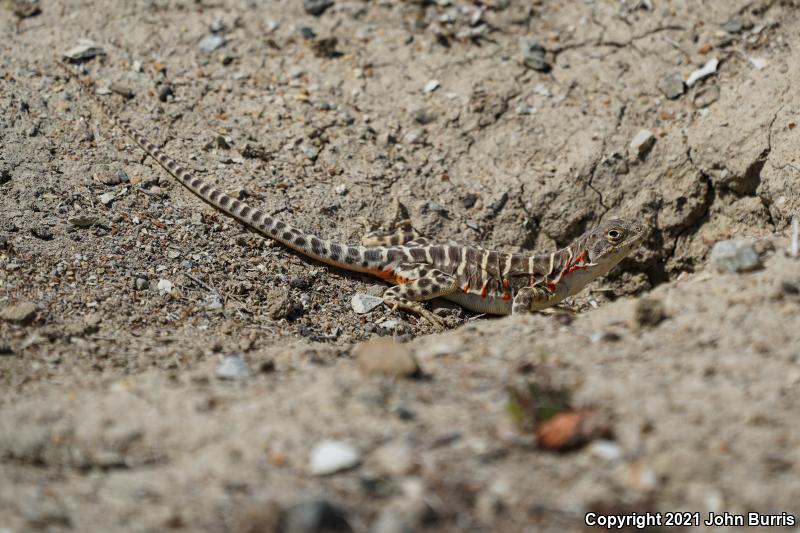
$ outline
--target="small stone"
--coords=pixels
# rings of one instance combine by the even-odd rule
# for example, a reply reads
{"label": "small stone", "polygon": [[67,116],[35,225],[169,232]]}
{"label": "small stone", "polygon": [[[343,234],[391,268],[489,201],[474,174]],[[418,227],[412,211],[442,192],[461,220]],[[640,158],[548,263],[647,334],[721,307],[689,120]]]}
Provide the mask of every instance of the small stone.
{"label": "small stone", "polygon": [[634,312],[634,322],[640,327],[654,327],[668,317],[663,303],[659,300],[652,298],[641,298],[636,304]]}
{"label": "small stone", "polygon": [[738,15],[734,15],[723,24],[723,29],[727,32],[731,34],[736,34],[740,33],[744,30],[752,28],[753,26],[752,22],[744,19]]}
{"label": "small stone", "polygon": [[652,148],[656,141],[655,135],[649,130],[642,128],[634,137],[631,141],[629,146],[632,154],[639,159],[644,159]]}
{"label": "small stone", "polygon": [[618,444],[612,440],[602,439],[598,439],[590,444],[587,451],[592,455],[600,459],[610,462],[618,460],[622,457],[622,450]]}
{"label": "small stone", "polygon": [[219,379],[234,380],[239,380],[248,378],[251,373],[250,369],[246,362],[238,355],[231,355],[224,358],[222,363],[217,367],[216,374]]}
{"label": "small stone", "polygon": [[225,43],[225,38],[219,35],[213,34],[205,37],[198,43],[199,48],[206,53],[210,53],[222,47]]}
{"label": "small stone", "polygon": [[430,201],[425,204],[426,209],[432,212],[441,213],[445,213],[447,210],[445,206],[440,203],[436,201]]}
{"label": "small stone", "polygon": [[63,57],[72,62],[84,61],[100,55],[105,55],[105,51],[95,43],[93,41],[85,39],[79,39],[77,45],[63,53]]}
{"label": "small stone", "polygon": [[334,5],[334,0],[303,0],[303,5],[306,12],[314,16],[320,16],[328,9]]}
{"label": "small stone", "polygon": [[316,33],[311,28],[307,27],[303,26],[305,27],[300,27],[298,30],[303,38],[307,40],[311,40],[316,38]]}
{"label": "small stone", "polygon": [[476,203],[478,199],[478,195],[472,192],[468,192],[462,197],[461,201],[463,206],[468,209],[473,207]]}
{"label": "small stone", "polygon": [[335,532],[352,532],[353,528],[348,523],[346,511],[324,499],[317,498],[296,504],[284,510],[279,519],[279,527],[275,530],[284,533],[312,533]]}
{"label": "small stone", "polygon": [[111,92],[118,94],[126,98],[126,99],[130,99],[134,98],[135,94],[131,88],[115,82],[110,85],[109,88]]}
{"label": "small stone", "polygon": [[116,196],[117,195],[113,192],[107,192],[102,194],[99,198],[101,203],[104,205],[108,206],[112,203]]}
{"label": "small stone", "polygon": [[310,457],[310,474],[319,476],[331,474],[352,468],[360,464],[361,458],[357,450],[351,446],[343,442],[334,440],[323,440],[313,447]]}
{"label": "small stone", "polygon": [[134,286],[137,291],[141,291],[145,290],[149,288],[149,284],[148,280],[144,278],[139,277],[135,279]]}
{"label": "small stone", "polygon": [[303,153],[310,161],[315,162],[319,154],[319,150],[313,146],[304,142],[300,147],[300,148]]}
{"label": "small stone", "polygon": [[349,190],[347,186],[343,184],[342,184],[335,186],[334,190],[337,194],[342,195],[343,195],[347,194],[348,190]]}
{"label": "small stone", "polygon": [[6,321],[24,325],[30,324],[35,318],[38,311],[38,307],[35,303],[29,302],[22,302],[15,305],[7,306],[0,311],[0,318]]}
{"label": "small stone", "polygon": [[716,73],[719,62],[717,58],[712,58],[704,64],[704,66],[692,72],[687,78],[685,82],[687,87],[691,87],[695,83],[703,79]]}
{"label": "small stone", "polygon": [[299,78],[304,75],[304,71],[301,67],[295,66],[293,66],[288,69],[287,73],[288,75],[291,79],[295,79]]}
{"label": "small stone", "polygon": [[174,287],[174,285],[171,281],[162,278],[158,280],[157,287],[159,293],[163,295],[166,294],[170,294]]}
{"label": "small stone", "polygon": [[707,107],[717,101],[720,95],[720,89],[718,85],[711,85],[700,88],[694,95],[693,102],[694,108],[701,109]]}
{"label": "small stone", "polygon": [[437,90],[440,86],[440,82],[439,81],[434,79],[427,82],[423,89],[424,93],[428,94],[433,92]]}
{"label": "small stone", "polygon": [[399,320],[389,319],[391,320],[386,320],[379,323],[378,327],[387,332],[391,332],[396,330],[401,324]]}
{"label": "small stone", "polygon": [[407,441],[403,439],[387,443],[377,449],[373,452],[372,457],[380,471],[386,474],[394,476],[404,476],[413,473],[419,466],[413,446]]}
{"label": "small stone", "polygon": [[356,359],[361,370],[366,374],[372,375],[377,374],[398,377],[407,377],[417,375],[420,370],[415,357],[406,346],[395,341],[388,337],[381,337],[372,339],[359,345],[354,349],[353,354]]}
{"label": "small stone", "polygon": [[174,92],[173,87],[169,84],[164,84],[159,88],[158,93],[158,97],[159,101],[163,102],[167,102],[170,97],[174,96]]}
{"label": "small stone", "polygon": [[749,57],[748,60],[757,70],[762,70],[767,67],[769,63],[767,59],[759,57]]}
{"label": "small stone", "polygon": [[410,144],[414,145],[421,144],[425,144],[427,137],[425,130],[420,128],[415,128],[410,131],[404,136],[403,141],[406,144]]}
{"label": "small stone", "polygon": [[383,510],[369,529],[370,533],[414,533],[416,529],[407,523],[405,519],[397,512],[390,510]]}
{"label": "small stone", "polygon": [[41,225],[37,225],[31,228],[31,234],[36,237],[42,240],[48,241],[53,239],[53,234],[51,230],[47,226]]}
{"label": "small stone", "polygon": [[111,186],[120,185],[118,184],[129,182],[130,180],[126,172],[120,169],[115,171],[107,171],[99,172],[94,176],[96,180],[106,185]]}
{"label": "small stone", "polygon": [[743,240],[726,240],[715,243],[710,254],[710,264],[716,270],[723,273],[733,273],[750,271],[759,268],[761,265],[760,259],[751,242]]}
{"label": "small stone", "polygon": [[551,69],[551,65],[547,62],[546,55],[546,50],[542,44],[537,40],[532,38],[522,40],[521,45],[521,51],[523,63],[528,67],[534,70],[542,72],[549,72]]}
{"label": "small stone", "polygon": [[383,303],[383,298],[373,296],[363,293],[355,293],[351,299],[351,306],[354,312],[358,314],[363,314],[368,313]]}
{"label": "small stone", "polygon": [[685,90],[684,80],[679,72],[671,72],[659,81],[658,89],[669,99],[676,99],[683,95]]}

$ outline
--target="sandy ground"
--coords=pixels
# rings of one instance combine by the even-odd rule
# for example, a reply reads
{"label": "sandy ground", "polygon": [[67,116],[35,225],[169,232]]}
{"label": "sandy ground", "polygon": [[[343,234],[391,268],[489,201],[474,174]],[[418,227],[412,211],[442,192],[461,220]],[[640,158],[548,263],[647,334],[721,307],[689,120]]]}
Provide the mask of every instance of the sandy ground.
{"label": "sandy ground", "polygon": [[[317,17],[306,12],[301,1],[41,1],[35,14],[20,0],[10,0],[0,10],[0,531],[553,531],[583,531],[586,513],[698,512],[775,514],[773,525],[800,524],[800,261],[788,254],[791,215],[800,211],[800,115],[800,5],[793,1],[394,2],[337,1]],[[450,329],[435,335],[426,323],[382,307],[361,316],[350,308],[354,293],[381,295],[381,282],[317,265],[241,228],[185,191],[108,121],[56,64],[81,39],[91,39],[105,53],[84,63],[115,108],[175,158],[220,187],[319,235],[354,242],[371,230],[390,228],[402,203],[422,233],[509,250],[551,250],[612,215],[642,220],[651,230],[641,250],[570,303],[580,312],[493,319],[434,302]],[[752,272],[719,274],[708,259],[714,242],[733,238],[751,241],[762,265]],[[376,375],[359,364],[358,353],[375,349],[417,359],[419,372],[403,379]],[[318,476],[310,459],[320,442],[336,440],[351,454],[349,468]],[[250,370],[239,379],[221,379],[220,364],[232,357]],[[716,58],[715,73],[686,87],[679,82]],[[525,62],[522,49],[533,38],[546,52]],[[377,336],[396,339],[388,348],[361,344]],[[643,129],[653,134],[644,147],[632,143]]]}

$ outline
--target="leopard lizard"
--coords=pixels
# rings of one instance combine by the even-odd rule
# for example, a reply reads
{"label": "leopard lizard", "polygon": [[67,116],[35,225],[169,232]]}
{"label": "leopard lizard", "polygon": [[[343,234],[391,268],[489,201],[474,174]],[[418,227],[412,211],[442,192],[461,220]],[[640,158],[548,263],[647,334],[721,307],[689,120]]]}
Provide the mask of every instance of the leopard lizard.
{"label": "leopard lizard", "polygon": [[64,63],[59,63],[86,91],[109,119],[182,185],[208,204],[243,224],[303,255],[344,270],[371,274],[392,284],[383,294],[384,303],[394,310],[400,309],[419,315],[438,329],[445,325],[442,318],[424,307],[423,302],[442,297],[474,312],[501,315],[527,313],[548,308],[579,292],[591,281],[606,274],[623,259],[637,249],[646,232],[640,223],[619,219],[606,220],[579,237],[567,246],[547,254],[510,253],[486,249],[473,245],[433,242],[419,235],[407,226],[392,234],[370,235],[359,245],[348,245],[319,237],[230,196],[193,174],[151,142],[96,94],[94,80],[82,77]]}

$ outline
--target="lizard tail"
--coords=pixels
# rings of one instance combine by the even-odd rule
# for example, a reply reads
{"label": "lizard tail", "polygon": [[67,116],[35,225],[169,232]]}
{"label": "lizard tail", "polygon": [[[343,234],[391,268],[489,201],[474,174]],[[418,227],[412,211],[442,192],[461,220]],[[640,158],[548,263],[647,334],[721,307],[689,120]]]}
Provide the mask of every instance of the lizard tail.
{"label": "lizard tail", "polygon": [[386,263],[388,251],[383,247],[369,247],[348,245],[324,239],[271,216],[264,212],[226,194],[193,174],[152,143],[126,120],[122,118],[105,102],[96,95],[94,81],[85,79],[60,60],[58,64],[67,71],[71,78],[76,79],[84,90],[112,123],[118,127],[135,142],[176,180],[203,201],[249,227],[277,241],[301,254],[317,260],[346,270],[364,272],[380,275],[381,269]]}

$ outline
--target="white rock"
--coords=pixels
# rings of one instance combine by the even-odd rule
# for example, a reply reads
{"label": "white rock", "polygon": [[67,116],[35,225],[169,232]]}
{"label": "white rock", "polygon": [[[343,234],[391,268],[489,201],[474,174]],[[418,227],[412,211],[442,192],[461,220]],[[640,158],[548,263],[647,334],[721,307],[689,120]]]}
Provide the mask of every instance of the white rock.
{"label": "white rock", "polygon": [[642,159],[649,153],[656,141],[655,135],[650,130],[642,129],[632,139],[629,146],[632,154],[637,157]]}
{"label": "white rock", "polygon": [[364,314],[371,311],[383,303],[383,298],[377,297],[363,293],[355,293],[351,299],[351,308],[358,314]]}
{"label": "white rock", "polygon": [[620,447],[616,442],[604,439],[599,439],[591,443],[588,449],[589,453],[598,458],[611,462],[620,459],[622,456],[622,451]]}
{"label": "white rock", "polygon": [[344,442],[332,440],[324,440],[315,445],[311,452],[310,459],[310,470],[312,475],[328,475],[337,472],[355,467],[360,463],[361,459],[357,450]]}
{"label": "white rock", "polygon": [[440,83],[439,81],[434,79],[435,80],[430,80],[425,86],[423,90],[424,90],[425,93],[431,93],[438,89],[440,87]]}
{"label": "white rock", "polygon": [[764,58],[754,57],[750,57],[752,58],[748,58],[750,63],[758,70],[762,70],[767,67],[768,63],[768,61]]}
{"label": "white rock", "polygon": [[719,62],[717,58],[712,58],[702,67],[692,72],[687,78],[685,82],[687,87],[691,87],[695,83],[703,79],[716,73]]}
{"label": "white rock", "polygon": [[724,240],[714,244],[710,256],[710,263],[717,271],[725,273],[732,273],[750,271],[759,268],[761,264],[759,256],[750,242],[743,240]]}
{"label": "white rock", "polygon": [[113,192],[107,192],[103,194],[101,194],[99,199],[103,205],[109,205],[115,198],[115,193]]}
{"label": "white rock", "polygon": [[250,369],[246,362],[239,356],[234,355],[232,356],[226,356],[223,361],[218,367],[216,373],[217,377],[221,379],[236,380],[244,379],[250,376]]}
{"label": "white rock", "polygon": [[174,288],[174,284],[170,281],[166,279],[162,278],[158,280],[157,288],[160,294],[169,294],[172,290]]}

